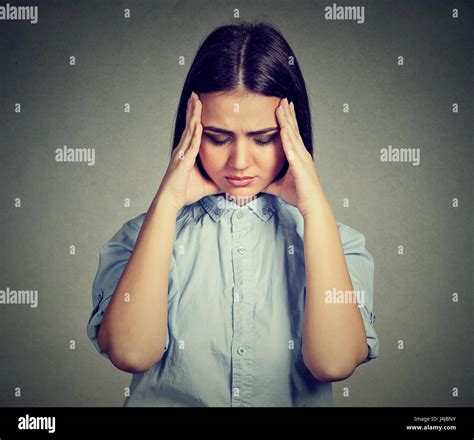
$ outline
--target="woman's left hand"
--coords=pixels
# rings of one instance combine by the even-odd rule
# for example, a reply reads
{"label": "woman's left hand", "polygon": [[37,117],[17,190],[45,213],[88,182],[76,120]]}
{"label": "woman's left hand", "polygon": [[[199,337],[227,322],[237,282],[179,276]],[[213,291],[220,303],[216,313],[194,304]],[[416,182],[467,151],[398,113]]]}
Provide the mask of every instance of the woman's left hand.
{"label": "woman's left hand", "polygon": [[314,165],[312,156],[306,149],[301,136],[299,130],[293,103],[289,104],[287,98],[281,100],[276,112],[278,121],[280,128],[280,136],[285,154],[289,164],[288,170],[282,178],[266,187],[263,192],[278,196],[299,209],[300,213],[304,216],[314,209],[317,199],[316,195],[322,191],[319,180]]}

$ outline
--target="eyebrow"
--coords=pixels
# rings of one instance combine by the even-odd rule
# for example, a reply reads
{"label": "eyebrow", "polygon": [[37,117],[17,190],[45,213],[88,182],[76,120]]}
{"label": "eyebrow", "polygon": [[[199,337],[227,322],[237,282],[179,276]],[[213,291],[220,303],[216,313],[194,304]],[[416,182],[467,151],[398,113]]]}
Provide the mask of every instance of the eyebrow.
{"label": "eyebrow", "polygon": [[[206,126],[202,128],[204,130],[230,135],[234,135],[234,132],[216,127],[212,126]],[[266,133],[275,131],[279,129],[279,127],[270,127],[268,128],[267,128],[255,131],[247,132],[246,134],[250,136],[265,134]]]}

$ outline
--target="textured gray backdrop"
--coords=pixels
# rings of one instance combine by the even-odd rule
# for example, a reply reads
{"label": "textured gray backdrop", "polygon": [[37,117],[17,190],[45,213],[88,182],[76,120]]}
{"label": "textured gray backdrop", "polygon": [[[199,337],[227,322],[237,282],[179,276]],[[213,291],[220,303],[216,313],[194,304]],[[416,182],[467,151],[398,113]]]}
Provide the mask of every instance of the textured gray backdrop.
{"label": "textured gray backdrop", "polygon": [[[10,1],[10,4],[39,5],[39,24],[0,21],[0,48],[1,236],[0,289],[39,289],[39,306],[0,305],[0,406],[121,406],[131,376],[118,370],[95,351],[85,332],[91,308],[91,284],[97,269],[99,249],[125,221],[146,210],[166,170],[179,94],[198,45],[216,26],[234,22],[234,8],[239,8],[241,20],[267,20],[280,29],[296,53],[310,94],[314,125],[316,166],[338,219],[364,233],[375,262],[375,314],[381,349],[380,358],[360,367],[350,379],[334,384],[335,406],[457,406],[473,404],[472,197],[472,73],[470,5],[462,1],[340,1],[340,5],[365,5],[365,23],[324,20],[324,7],[334,1],[60,1]],[[96,164],[56,163],[54,150],[63,146],[96,148]],[[380,162],[380,149],[388,146],[420,148],[422,164]],[[123,8],[131,8],[131,19],[123,18]],[[186,65],[180,67],[177,57],[185,55]],[[69,66],[69,56],[76,56],[76,66]],[[460,16],[452,19],[452,8],[458,8]],[[124,113],[124,103],[131,104],[131,113]],[[452,103],[459,103],[459,113],[452,112]],[[69,254],[69,245],[76,245],[76,255]],[[452,302],[452,293],[459,293],[459,302]],[[404,66],[398,66],[397,57],[404,56]],[[130,208],[123,207],[125,197],[131,200]],[[21,103],[21,113],[15,113],[15,103]],[[344,102],[349,104],[350,113],[343,113]],[[15,387],[21,387],[21,397],[15,397]],[[459,207],[452,207],[452,198],[459,199]],[[21,198],[21,207],[14,207],[16,197]],[[404,246],[404,255],[398,255],[398,245]],[[76,341],[76,350],[70,350],[70,340]],[[343,198],[349,198],[349,207],[343,207]]]}

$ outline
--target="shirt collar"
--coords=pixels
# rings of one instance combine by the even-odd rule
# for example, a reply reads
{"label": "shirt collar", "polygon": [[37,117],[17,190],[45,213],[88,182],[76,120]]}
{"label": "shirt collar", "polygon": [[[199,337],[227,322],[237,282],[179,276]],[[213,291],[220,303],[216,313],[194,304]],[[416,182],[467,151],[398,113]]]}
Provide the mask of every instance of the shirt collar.
{"label": "shirt collar", "polygon": [[240,206],[233,202],[230,197],[226,197],[226,193],[222,193],[204,197],[199,201],[205,210],[214,221],[218,222],[224,213],[233,210],[250,210],[262,220],[267,221],[269,220],[277,209],[277,203],[276,196],[266,193],[260,193],[250,201],[244,205]]}

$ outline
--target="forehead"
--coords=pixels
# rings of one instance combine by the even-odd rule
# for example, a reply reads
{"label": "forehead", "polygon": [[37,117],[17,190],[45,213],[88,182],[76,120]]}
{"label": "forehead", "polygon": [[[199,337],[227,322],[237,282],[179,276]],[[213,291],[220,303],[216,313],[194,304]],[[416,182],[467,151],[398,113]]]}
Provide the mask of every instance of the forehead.
{"label": "forehead", "polygon": [[280,102],[280,98],[276,97],[271,97],[248,92],[237,93],[237,92],[218,92],[214,93],[203,93],[199,95],[203,105],[201,118],[203,125],[211,125],[234,131],[252,131],[278,125],[275,112]]}

